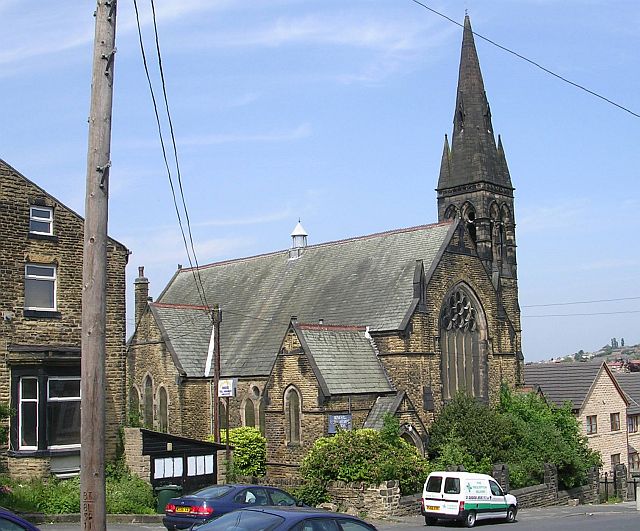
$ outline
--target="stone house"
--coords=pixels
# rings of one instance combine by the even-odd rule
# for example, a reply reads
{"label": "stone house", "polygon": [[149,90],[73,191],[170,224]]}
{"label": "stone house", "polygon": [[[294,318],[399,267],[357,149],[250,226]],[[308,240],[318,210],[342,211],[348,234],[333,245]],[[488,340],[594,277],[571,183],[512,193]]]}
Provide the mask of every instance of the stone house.
{"label": "stone house", "polygon": [[[0,230],[2,234],[0,249],[0,338],[0,401],[11,406],[9,445],[2,450],[1,459],[14,477],[45,476],[51,473],[61,476],[77,473],[80,465],[80,387],[83,218],[0,159]],[[106,450],[108,458],[114,456],[119,428],[124,420],[125,388],[122,376],[125,366],[125,269],[129,252],[122,244],[110,239],[108,244],[107,341],[107,375]]]}
{"label": "stone house", "polygon": [[629,401],[626,413],[626,420],[628,443],[628,468],[630,471],[640,473],[640,432],[639,428],[640,424],[640,372],[631,372],[627,373],[621,372],[615,374],[615,378],[626,394]]}
{"label": "stone house", "polygon": [[625,424],[629,399],[605,362],[579,362],[577,363],[543,363],[526,365],[524,370],[526,385],[538,389],[547,400],[559,407],[569,403],[574,414],[581,423],[590,448],[601,453],[604,471],[611,471],[616,464],[624,463],[628,456],[627,431]]}
{"label": "stone house", "polygon": [[[300,223],[294,228],[290,249],[207,265],[196,269],[179,269],[154,302],[149,299],[149,282],[142,267],[135,282],[135,330],[128,343],[128,379],[130,416],[149,428],[201,439],[213,432],[215,344],[220,343],[221,377],[237,379],[237,394],[229,402],[229,411],[220,403],[222,425],[228,413],[230,426],[260,426],[268,439],[270,473],[288,475],[316,439],[340,427],[381,427],[385,412],[400,418],[405,438],[423,450],[429,426],[442,405],[461,389],[486,402],[496,402],[501,384],[515,387],[522,382],[521,332],[518,299],[513,188],[500,138],[496,141],[468,16],[465,23],[451,147],[446,135],[437,190],[439,222],[308,246],[308,235]],[[219,339],[214,336],[211,305],[219,304],[222,311]]]}

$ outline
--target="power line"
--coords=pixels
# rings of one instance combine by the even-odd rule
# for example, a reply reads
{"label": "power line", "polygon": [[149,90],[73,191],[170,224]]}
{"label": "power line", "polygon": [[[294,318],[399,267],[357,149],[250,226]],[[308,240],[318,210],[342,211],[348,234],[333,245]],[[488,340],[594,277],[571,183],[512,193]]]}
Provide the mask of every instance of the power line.
{"label": "power line", "polygon": [[566,317],[587,316],[610,315],[631,314],[635,314],[640,313],[640,310],[631,310],[627,311],[603,312],[583,313],[561,314],[551,314],[529,315],[523,315],[520,317],[527,318],[531,318],[554,317]]}
{"label": "power line", "polygon": [[[145,72],[150,92],[155,115],[157,128],[161,145],[162,152],[172,194],[172,197],[187,256],[194,278],[199,297],[203,305],[208,307],[204,290],[198,271],[198,278],[196,275],[183,226],[178,203],[169,165],[159,114],[155,93],[151,79],[145,52],[139,15],[137,0],[134,0],[134,5],[141,53]],[[195,260],[195,250],[193,246],[193,241],[191,237],[191,232],[189,226],[189,232]],[[165,89],[165,105],[169,114]],[[188,215],[183,195],[183,207]],[[174,139],[173,130],[171,126],[171,135]],[[177,157],[175,166],[179,167]],[[154,12],[154,28],[155,26],[155,10]],[[163,77],[163,91],[165,86]],[[157,41],[157,32],[156,34],[156,43]],[[174,150],[175,148],[175,139],[174,141]]]}
{"label": "power line", "polygon": [[170,131],[176,167],[176,173],[178,181],[180,193],[185,214],[190,243],[196,267],[196,273],[198,277],[198,281],[202,290],[205,306],[209,308],[206,298],[206,294],[200,273],[200,270],[194,245],[189,215],[184,194],[178,154],[173,125],[170,112],[161,55],[156,17],[155,5],[155,1],[151,0],[152,15],[157,55],[160,76],[164,99],[166,112]]}
{"label": "power line", "polygon": [[561,306],[572,305],[587,304],[607,302],[612,302],[634,300],[639,300],[640,297],[626,297],[622,298],[618,298],[604,299],[595,300],[577,301],[566,302],[552,303],[542,304],[524,305],[520,307],[524,308],[544,307]]}
{"label": "power line", "polygon": [[[584,91],[640,119],[640,115],[624,106],[615,102],[608,98],[560,75],[532,60],[474,31],[471,31],[474,35],[507,52],[533,65],[543,71],[559,79],[564,82]],[[410,0],[421,6],[427,10],[459,26],[464,28],[464,25],[436,10],[417,0]]]}

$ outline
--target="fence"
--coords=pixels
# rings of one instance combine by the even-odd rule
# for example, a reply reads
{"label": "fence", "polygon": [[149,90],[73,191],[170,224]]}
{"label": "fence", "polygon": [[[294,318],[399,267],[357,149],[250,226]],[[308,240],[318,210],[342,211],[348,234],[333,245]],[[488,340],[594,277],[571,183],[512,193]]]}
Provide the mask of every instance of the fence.
{"label": "fence", "polygon": [[629,478],[627,472],[627,467],[623,464],[617,464],[611,472],[605,472],[600,478],[598,483],[599,501],[605,503],[614,500],[635,500],[637,490],[640,485],[640,478],[636,477]]}

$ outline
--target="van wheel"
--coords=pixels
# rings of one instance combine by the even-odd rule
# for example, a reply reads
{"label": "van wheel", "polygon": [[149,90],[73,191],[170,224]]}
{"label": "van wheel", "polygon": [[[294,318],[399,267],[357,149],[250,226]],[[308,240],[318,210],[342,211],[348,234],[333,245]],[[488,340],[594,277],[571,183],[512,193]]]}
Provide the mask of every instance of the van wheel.
{"label": "van wheel", "polygon": [[509,506],[509,507],[507,511],[506,522],[511,523],[515,522],[516,519],[517,509],[515,506]]}
{"label": "van wheel", "polygon": [[437,519],[432,517],[425,516],[425,525],[428,526],[432,526],[436,524],[437,523]]}
{"label": "van wheel", "polygon": [[476,520],[476,512],[474,511],[469,511],[464,522],[466,527],[471,528],[475,526]]}

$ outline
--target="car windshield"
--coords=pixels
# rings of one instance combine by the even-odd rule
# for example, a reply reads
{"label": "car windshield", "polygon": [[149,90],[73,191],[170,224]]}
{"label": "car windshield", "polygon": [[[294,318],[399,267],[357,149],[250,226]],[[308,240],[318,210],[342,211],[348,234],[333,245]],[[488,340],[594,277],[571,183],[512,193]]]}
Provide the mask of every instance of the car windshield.
{"label": "car windshield", "polygon": [[233,487],[226,485],[215,485],[198,490],[191,494],[191,496],[203,497],[212,498],[220,498],[233,489]]}
{"label": "car windshield", "polygon": [[197,528],[198,531],[232,531],[236,530],[249,531],[269,531],[275,528],[285,520],[280,516],[260,511],[247,511],[241,510],[226,514]]}

